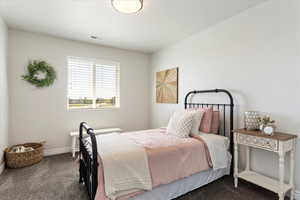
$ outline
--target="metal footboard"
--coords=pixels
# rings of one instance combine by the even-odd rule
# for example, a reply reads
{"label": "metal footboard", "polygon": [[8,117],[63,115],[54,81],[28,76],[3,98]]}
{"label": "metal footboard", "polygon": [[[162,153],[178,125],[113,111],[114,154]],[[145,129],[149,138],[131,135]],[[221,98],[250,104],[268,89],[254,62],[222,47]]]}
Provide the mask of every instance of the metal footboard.
{"label": "metal footboard", "polygon": [[[98,183],[98,160],[97,143],[93,128],[88,127],[88,126],[85,122],[81,122],[83,123],[80,123],[79,134],[80,132],[79,139],[79,157],[80,161],[79,172],[79,182],[85,184],[90,200],[94,200],[97,191]],[[83,131],[86,131],[91,143],[91,152],[88,148],[88,145],[86,145],[86,142],[83,136],[84,136]]]}

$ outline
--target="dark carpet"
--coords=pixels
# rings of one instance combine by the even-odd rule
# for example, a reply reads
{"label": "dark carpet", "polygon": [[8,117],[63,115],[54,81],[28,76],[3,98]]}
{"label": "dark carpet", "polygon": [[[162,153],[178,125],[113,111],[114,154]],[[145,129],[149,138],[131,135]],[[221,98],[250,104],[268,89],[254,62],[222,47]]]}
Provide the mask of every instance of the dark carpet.
{"label": "dark carpet", "polygon": [[[6,169],[0,177],[0,199],[3,200],[87,200],[88,198],[84,187],[78,183],[78,174],[77,165],[72,158],[70,153],[56,156],[47,157],[40,163],[30,167],[19,169]],[[241,180],[238,189],[235,189],[232,182],[232,177],[227,176],[187,194],[181,197],[177,198],[177,200],[273,200],[277,199],[277,195],[264,189]]]}

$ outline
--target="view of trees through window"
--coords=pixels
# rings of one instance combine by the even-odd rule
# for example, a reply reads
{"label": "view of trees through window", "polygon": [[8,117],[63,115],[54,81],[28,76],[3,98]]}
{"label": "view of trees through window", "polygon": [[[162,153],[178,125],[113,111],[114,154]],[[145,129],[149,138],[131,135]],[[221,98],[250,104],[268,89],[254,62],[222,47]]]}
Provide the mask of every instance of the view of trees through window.
{"label": "view of trees through window", "polygon": [[83,98],[85,99],[69,99],[69,107],[72,108],[92,108],[97,107],[95,108],[111,107],[115,107],[116,105],[116,97],[111,97],[113,98],[106,98],[108,99],[101,98],[97,98],[95,102],[95,106],[94,107],[94,103],[93,99]]}

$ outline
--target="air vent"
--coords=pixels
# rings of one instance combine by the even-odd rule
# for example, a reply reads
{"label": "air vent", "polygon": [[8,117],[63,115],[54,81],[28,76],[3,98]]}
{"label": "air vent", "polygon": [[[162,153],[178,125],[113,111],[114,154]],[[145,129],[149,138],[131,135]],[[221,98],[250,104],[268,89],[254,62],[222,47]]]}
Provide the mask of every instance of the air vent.
{"label": "air vent", "polygon": [[97,36],[93,36],[93,35],[89,37],[92,39],[98,39],[98,37]]}

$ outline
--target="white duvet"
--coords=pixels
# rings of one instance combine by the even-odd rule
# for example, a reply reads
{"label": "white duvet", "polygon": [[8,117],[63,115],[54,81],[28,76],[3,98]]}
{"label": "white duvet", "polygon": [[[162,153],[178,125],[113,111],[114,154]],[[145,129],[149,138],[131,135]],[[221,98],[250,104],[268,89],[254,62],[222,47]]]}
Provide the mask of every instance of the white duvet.
{"label": "white duvet", "polygon": [[213,166],[213,170],[216,170],[226,168],[228,167],[228,165],[230,157],[228,153],[228,150],[230,142],[228,138],[226,137],[214,134],[200,133],[199,136],[204,140],[207,145],[210,155]]}
{"label": "white duvet", "polygon": [[[107,197],[114,199],[125,194],[140,190],[152,190],[152,182],[148,163],[147,154],[144,148],[138,145],[124,135],[116,133],[111,133],[113,134],[97,135],[97,141],[98,153],[102,160],[104,173],[105,192]],[[207,145],[210,155],[214,171],[220,169],[228,168],[228,163],[230,163],[231,157],[228,151],[229,143],[229,139],[226,137],[213,134],[201,133],[199,135]]]}

